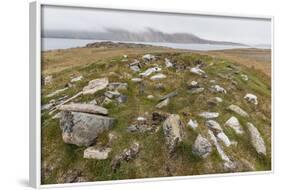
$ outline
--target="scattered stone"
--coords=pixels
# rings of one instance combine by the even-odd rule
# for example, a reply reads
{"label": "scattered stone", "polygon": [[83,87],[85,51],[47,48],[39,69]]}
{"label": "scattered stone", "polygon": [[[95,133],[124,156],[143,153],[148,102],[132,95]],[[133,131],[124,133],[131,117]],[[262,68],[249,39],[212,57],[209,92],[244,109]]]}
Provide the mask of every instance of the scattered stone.
{"label": "scattered stone", "polygon": [[222,133],[222,129],[220,125],[220,124],[213,120],[207,120],[205,123],[206,127],[207,127],[213,132],[216,134],[220,133],[221,131]]}
{"label": "scattered stone", "polygon": [[126,103],[128,99],[128,96],[124,95],[121,94],[116,100],[117,100],[117,102],[121,104],[122,103]]}
{"label": "scattered stone", "polygon": [[131,80],[132,82],[136,82],[137,83],[142,82],[142,79],[140,78],[132,78]]}
{"label": "scattered stone", "polygon": [[126,59],[129,57],[127,55],[123,55],[123,58]]}
{"label": "scattered stone", "polygon": [[48,98],[55,96],[61,93],[62,92],[66,91],[68,88],[68,87],[61,89],[59,89],[45,96]]}
{"label": "scattered stone", "polygon": [[114,83],[109,83],[108,88],[110,91],[126,90],[128,86],[128,84],[126,83],[116,82],[112,82]]}
{"label": "scattered stone", "polygon": [[248,113],[246,112],[238,106],[236,105],[232,105],[234,104],[231,105],[227,108],[231,111],[235,112],[235,113],[240,115],[244,117],[249,117]]}
{"label": "scattered stone", "polygon": [[217,150],[217,151],[219,154],[222,160],[226,162],[231,162],[229,158],[224,152],[222,148],[218,142],[214,134],[211,130],[208,130],[208,134],[209,134],[211,140],[215,146]]}
{"label": "scattered stone", "polygon": [[178,95],[178,92],[176,91],[174,91],[170,93],[165,95],[160,98],[160,101],[170,98],[171,98]]}
{"label": "scattered stone", "polygon": [[158,80],[166,78],[166,75],[165,75],[161,73],[157,74],[151,77],[150,79],[153,80]]}
{"label": "scattered stone", "polygon": [[140,76],[146,77],[152,74],[152,73],[161,71],[161,68],[159,67],[154,67],[150,68],[145,71],[141,73],[140,72]]}
{"label": "scattered stone", "polygon": [[253,94],[248,93],[248,94],[245,95],[244,98],[245,99],[249,102],[255,104],[253,105],[258,105],[258,103],[257,96]]}
{"label": "scattered stone", "polygon": [[215,112],[201,112],[199,115],[199,116],[204,118],[207,119],[217,118],[219,115],[219,113]]}
{"label": "scattered stone", "polygon": [[223,102],[223,99],[219,97],[215,97],[215,100],[219,103]]}
{"label": "scattered stone", "polygon": [[108,156],[112,149],[110,148],[100,148],[92,147],[88,147],[88,148],[84,150],[84,158],[89,159],[91,159],[104,160],[108,158]]}
{"label": "scattered stone", "polygon": [[142,59],[145,61],[155,61],[156,59],[156,57],[155,56],[150,54],[145,54],[147,55],[142,56]]}
{"label": "scattered stone", "polygon": [[66,111],[62,111],[61,117],[60,120],[60,127],[62,131],[62,135],[64,142],[70,144],[74,144],[78,146],[89,146],[93,144],[100,133],[110,129],[114,126],[115,122],[114,118],[97,115],[87,113],[75,112]]}
{"label": "scattered stone", "polygon": [[239,121],[236,117],[233,116],[227,120],[225,124],[225,126],[231,127],[235,132],[237,134],[243,134],[244,132],[241,125]]}
{"label": "scattered stone", "polygon": [[98,91],[105,89],[109,83],[108,78],[98,78],[100,79],[95,79],[89,82],[88,85],[83,88],[83,92],[84,96],[86,94],[94,94]]}
{"label": "scattered stone", "polygon": [[119,97],[121,94],[117,91],[107,91],[103,94],[107,97],[110,98],[110,99]]}
{"label": "scattered stone", "polygon": [[249,131],[251,139],[251,142],[257,153],[261,155],[266,156],[266,147],[264,141],[256,127],[251,123],[249,121],[247,124],[247,127]]}
{"label": "scattered stone", "polygon": [[167,68],[172,67],[173,67],[174,64],[167,58],[165,58],[165,64]]}
{"label": "scattered stone", "polygon": [[72,104],[64,105],[60,106],[58,110],[65,111],[79,112],[88,113],[104,115],[108,115],[108,110],[105,108],[92,104],[88,104],[74,103],[70,103]]}
{"label": "scattered stone", "polygon": [[218,85],[215,85],[211,86],[210,90],[213,92],[222,93],[226,94],[227,93],[225,89],[222,87]]}
{"label": "scattered stone", "polygon": [[196,129],[198,126],[198,122],[195,120],[190,119],[188,123],[187,122],[187,126],[188,126],[193,129]]}
{"label": "scattered stone", "polygon": [[192,94],[196,94],[200,93],[204,91],[204,88],[192,88],[194,89],[190,89],[189,92]]}
{"label": "scattered stone", "polygon": [[242,80],[247,81],[248,81],[248,76],[244,74],[239,75],[241,76]]}
{"label": "scattered stone", "polygon": [[52,75],[48,75],[48,76],[43,77],[43,83],[44,85],[48,85],[48,84],[52,83],[53,79]]}
{"label": "scattered stone", "polygon": [[192,152],[193,154],[203,158],[206,158],[212,151],[212,146],[209,141],[205,138],[203,137],[199,134],[196,139],[192,147]]}
{"label": "scattered stone", "polygon": [[190,89],[195,88],[199,88],[200,87],[197,81],[191,81],[190,85],[187,87]]}
{"label": "scattered stone", "polygon": [[190,69],[190,72],[194,74],[201,75],[199,76],[205,75],[205,71],[204,71],[197,67],[194,67]]}
{"label": "scattered stone", "polygon": [[135,142],[127,149],[124,149],[123,152],[119,155],[115,156],[113,160],[111,162],[111,167],[114,172],[120,167],[122,161],[127,161],[127,162],[131,160],[135,159],[140,150],[140,146],[139,143]]}
{"label": "scattered stone", "polygon": [[229,147],[232,143],[231,142],[227,136],[226,136],[224,132],[218,132],[220,133],[216,134],[216,137],[225,144],[225,146]]}
{"label": "scattered stone", "polygon": [[79,77],[72,78],[70,82],[73,83],[77,82],[83,79],[83,76],[77,76]]}
{"label": "scattered stone", "polygon": [[182,141],[183,134],[182,123],[180,120],[180,116],[176,114],[172,114],[165,120],[163,124],[163,128],[166,144],[166,145],[168,148],[170,155],[173,154],[178,144],[178,143]]}
{"label": "scattered stone", "polygon": [[164,107],[168,106],[169,102],[170,102],[170,98],[166,98],[166,99],[162,101],[156,105],[156,108],[160,109]]}
{"label": "scattered stone", "polygon": [[147,99],[153,99],[155,97],[153,95],[149,95],[148,94]]}

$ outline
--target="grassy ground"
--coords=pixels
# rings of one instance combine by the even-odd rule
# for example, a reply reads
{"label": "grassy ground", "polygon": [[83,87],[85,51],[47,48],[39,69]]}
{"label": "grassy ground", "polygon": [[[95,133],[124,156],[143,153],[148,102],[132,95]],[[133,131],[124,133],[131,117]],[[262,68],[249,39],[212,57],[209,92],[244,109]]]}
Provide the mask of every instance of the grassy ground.
{"label": "grassy ground", "polygon": [[[66,144],[62,141],[58,118],[53,120],[47,112],[42,112],[42,184],[60,183],[59,179],[73,169],[78,170],[89,181],[142,178],[153,177],[176,176],[221,173],[225,172],[221,159],[215,150],[207,159],[200,159],[192,154],[192,145],[199,133],[207,138],[207,130],[204,124],[204,120],[196,115],[202,111],[218,111],[220,115],[217,120],[222,126],[225,133],[232,140],[238,142],[237,146],[224,147],[227,155],[237,161],[246,160],[252,164],[258,171],[271,170],[271,87],[270,78],[259,70],[252,69],[238,62],[214,56],[165,49],[121,50],[98,50],[94,48],[80,48],[74,49],[49,52],[43,53],[43,74],[53,74],[53,83],[42,88],[42,104],[66,95],[71,96],[80,91],[90,80],[101,77],[108,77],[110,82],[128,82],[128,89],[120,92],[128,96],[128,101],[124,104],[119,105],[112,103],[106,106],[111,117],[117,118],[118,122],[112,130],[118,138],[113,145],[112,150],[107,160],[83,159],[83,152],[85,148],[73,145]],[[155,106],[161,96],[178,89],[178,95],[172,98],[168,107],[161,109],[165,112],[179,114],[184,124],[185,136],[183,141],[177,149],[175,157],[169,158],[164,139],[162,128],[157,132],[152,134],[134,134],[126,132],[126,128],[139,116],[150,116],[152,112],[156,110]],[[145,70],[155,64],[163,66],[162,74],[168,75],[166,79],[161,80],[165,87],[164,89],[154,88],[158,82],[152,81],[148,78],[144,80],[144,94],[139,94],[139,85],[131,82],[130,77],[138,77],[138,73],[133,73],[127,65],[134,59],[140,59],[143,54],[148,52],[158,56],[158,60],[141,69]],[[141,151],[135,160],[123,163],[114,174],[109,166],[112,158],[130,145],[135,140],[141,144]],[[264,139],[268,153],[266,157],[259,157],[251,145],[245,125],[248,121],[252,122],[258,129]],[[241,136],[236,135],[232,130],[223,126],[226,121],[233,114],[242,122],[246,134]],[[62,88],[69,82],[70,78],[82,74],[84,78],[73,87],[52,98],[45,98],[46,95],[58,89]],[[205,65],[203,69],[208,75],[207,79],[190,73],[188,67],[194,66],[197,60],[202,60]],[[226,109],[231,104],[238,105],[250,114],[249,120],[242,118],[230,112]],[[193,80],[197,81],[206,89],[200,94],[190,94],[187,90],[187,84]],[[225,95],[211,93],[208,89],[211,80],[215,80],[229,92]],[[252,93],[258,96],[259,105],[255,106],[246,102],[243,98],[246,93]],[[100,97],[104,91],[92,95],[82,96],[76,99],[75,102],[87,102]],[[217,95],[225,100],[217,106],[211,107],[207,104],[207,100]],[[165,68],[164,58],[168,57],[175,64],[181,65],[181,71],[174,68]],[[199,126],[195,131],[185,126],[190,118],[195,119],[199,122]],[[107,133],[99,137],[98,142],[107,143]],[[250,81],[242,81],[240,74],[247,74]],[[122,62],[122,54],[129,54],[128,62]],[[237,172],[250,171],[249,167],[243,166]],[[232,80],[224,79],[220,75],[231,76]],[[145,97],[150,94],[154,95],[154,99],[150,100]],[[237,82],[237,86],[233,85],[233,81]],[[230,71],[229,67],[236,68]],[[183,113],[188,112],[188,117]]]}

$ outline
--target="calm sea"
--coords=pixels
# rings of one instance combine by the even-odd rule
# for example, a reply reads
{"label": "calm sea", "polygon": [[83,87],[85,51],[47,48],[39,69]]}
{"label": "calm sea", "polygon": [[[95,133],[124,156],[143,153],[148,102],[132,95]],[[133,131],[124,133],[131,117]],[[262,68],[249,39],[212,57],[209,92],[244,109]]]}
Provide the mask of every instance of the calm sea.
{"label": "calm sea", "polygon": [[[55,38],[42,38],[42,51],[52,50],[61,49],[65,49],[78,47],[82,47],[89,43],[97,42],[101,42],[103,40],[95,40],[75,39]],[[135,43],[139,43],[151,45],[161,46],[178,49],[197,50],[205,51],[212,50],[232,49],[241,48],[248,48],[250,47],[243,46],[223,45],[203,44],[186,44],[172,43],[152,42],[136,42]],[[269,49],[271,47],[266,47],[259,46],[255,48]],[[130,43],[134,43],[134,42],[127,42]]]}

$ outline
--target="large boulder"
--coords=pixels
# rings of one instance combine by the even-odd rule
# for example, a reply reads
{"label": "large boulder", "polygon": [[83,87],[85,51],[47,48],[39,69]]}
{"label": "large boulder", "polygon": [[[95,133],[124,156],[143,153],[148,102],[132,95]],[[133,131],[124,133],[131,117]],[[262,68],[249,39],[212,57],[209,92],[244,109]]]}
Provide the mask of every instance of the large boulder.
{"label": "large boulder", "polygon": [[175,150],[179,142],[181,142],[183,137],[183,128],[182,123],[180,119],[180,116],[176,114],[172,114],[164,121],[163,125],[163,129],[166,142],[166,144],[168,148],[170,154],[174,153]]}
{"label": "large boulder", "polygon": [[263,138],[262,139],[261,135],[257,129],[252,123],[248,122],[247,125],[247,127],[249,131],[251,139],[251,143],[255,149],[257,153],[261,155],[266,156],[266,148]]}
{"label": "large boulder", "polygon": [[210,154],[212,150],[212,146],[209,141],[205,138],[203,137],[199,134],[196,139],[192,147],[192,152],[193,154],[203,158],[205,158]]}
{"label": "large boulder", "polygon": [[95,141],[99,134],[113,127],[115,123],[115,119],[114,118],[97,115],[86,113],[66,111],[62,111],[61,114],[60,123],[60,127],[62,131],[62,135],[64,142],[70,144],[74,144],[78,146],[88,146],[92,145]]}

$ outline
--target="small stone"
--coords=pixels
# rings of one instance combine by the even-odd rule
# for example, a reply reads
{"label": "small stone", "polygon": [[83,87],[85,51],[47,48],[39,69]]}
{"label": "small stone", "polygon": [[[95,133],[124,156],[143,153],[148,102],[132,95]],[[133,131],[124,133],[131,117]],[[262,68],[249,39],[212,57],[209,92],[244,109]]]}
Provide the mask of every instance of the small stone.
{"label": "small stone", "polygon": [[89,159],[91,159],[104,160],[108,158],[108,154],[110,153],[112,149],[110,148],[99,148],[101,149],[93,147],[88,147],[88,148],[84,150],[84,158]]}
{"label": "small stone", "polygon": [[248,76],[244,74],[239,75],[241,76],[242,80],[247,81],[248,81]]}
{"label": "small stone", "polygon": [[168,105],[170,101],[170,99],[168,98],[162,101],[156,105],[156,108],[160,109],[164,107],[168,106]]}
{"label": "small stone", "polygon": [[251,142],[257,153],[261,155],[266,156],[266,148],[263,138],[262,139],[261,135],[257,129],[252,123],[248,122],[247,125],[247,127],[249,131],[251,139]]}
{"label": "small stone", "polygon": [[215,112],[201,112],[199,115],[199,116],[204,118],[207,119],[217,118],[219,115],[219,113]]}
{"label": "small stone", "polygon": [[199,76],[205,75],[205,71],[204,71],[197,67],[194,67],[190,69],[190,72],[194,74],[201,75]]}
{"label": "small stone", "polygon": [[141,82],[143,80],[140,78],[132,78],[131,81],[137,83]]}
{"label": "small stone", "polygon": [[146,61],[155,61],[156,59],[156,57],[155,56],[150,54],[145,54],[147,55],[142,56],[142,59]]}
{"label": "small stone", "polygon": [[127,83],[113,82],[114,83],[109,83],[108,88],[110,91],[126,90],[128,86],[128,84]]}
{"label": "small stone", "polygon": [[72,83],[77,82],[83,79],[83,76],[77,76],[79,77],[72,78],[70,82]]}
{"label": "small stone", "polygon": [[224,143],[226,147],[227,146],[228,147],[232,144],[229,139],[225,134],[224,132],[218,132],[220,133],[216,134],[216,137]]}
{"label": "small stone", "polygon": [[215,100],[219,103],[223,102],[223,99],[219,97],[215,97]]}
{"label": "small stone", "polygon": [[43,77],[43,83],[44,85],[48,85],[48,84],[52,83],[53,79],[52,75],[48,75],[48,76]]}
{"label": "small stone", "polygon": [[205,138],[203,137],[199,134],[196,139],[192,147],[192,153],[195,155],[202,157],[202,158],[206,158],[212,151],[212,146],[209,141]]}
{"label": "small stone", "polygon": [[119,97],[121,94],[117,91],[107,91],[103,94],[107,97],[110,98],[110,99]]}
{"label": "small stone", "polygon": [[153,67],[151,68],[150,68],[143,72],[138,75],[145,77],[146,77],[152,74],[152,73],[161,71],[161,68],[159,67]]}
{"label": "small stone", "polygon": [[222,128],[221,128],[220,124],[213,120],[207,120],[205,123],[206,127],[207,127],[213,132],[217,134],[218,133],[222,132]]}
{"label": "small stone", "polygon": [[225,124],[225,126],[231,127],[235,132],[237,134],[243,134],[244,132],[242,129],[242,127],[239,121],[236,117],[233,116],[227,120]]}
{"label": "small stone", "polygon": [[249,117],[248,113],[246,112],[238,106],[237,105],[233,105],[233,104],[228,107],[229,110],[234,112],[238,114],[239,115],[243,116],[244,117]]}
{"label": "small stone", "polygon": [[171,98],[178,95],[178,92],[176,91],[174,91],[170,93],[165,95],[160,98],[160,101],[170,98]]}
{"label": "small stone", "polygon": [[245,95],[244,98],[245,99],[249,102],[255,104],[253,105],[258,105],[258,103],[257,96],[253,94],[248,93],[248,94]]}
{"label": "small stone", "polygon": [[225,89],[222,87],[218,85],[215,85],[211,86],[211,91],[213,92],[222,93],[226,94],[227,93]]}
{"label": "small stone", "polygon": [[151,77],[150,79],[153,80],[160,80],[166,78],[167,76],[161,73],[160,73],[158,74],[157,74]]}
{"label": "small stone", "polygon": [[149,95],[148,94],[147,99],[153,99],[155,97],[153,95]]}
{"label": "small stone", "polygon": [[188,91],[192,94],[196,94],[200,93],[204,91],[204,88],[194,88]]}
{"label": "small stone", "polygon": [[165,58],[165,64],[167,68],[172,67],[173,67],[174,64],[167,58]]}
{"label": "small stone", "polygon": [[187,126],[188,126],[193,129],[196,129],[198,126],[198,122],[195,120],[190,119],[188,123],[187,122]]}

